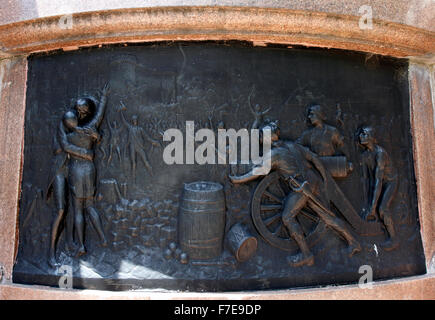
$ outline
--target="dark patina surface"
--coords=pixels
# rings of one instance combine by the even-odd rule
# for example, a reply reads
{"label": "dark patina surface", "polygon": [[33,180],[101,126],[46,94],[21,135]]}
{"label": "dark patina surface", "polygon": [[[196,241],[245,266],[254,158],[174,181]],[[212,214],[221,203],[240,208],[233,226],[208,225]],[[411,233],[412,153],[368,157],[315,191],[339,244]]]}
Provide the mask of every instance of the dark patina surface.
{"label": "dark patina surface", "polygon": [[[339,51],[273,47],[259,48],[240,43],[162,43],[153,45],[121,46],[85,49],[75,52],[31,56],[29,63],[23,174],[20,207],[20,244],[13,276],[14,282],[58,286],[60,266],[72,266],[74,287],[119,290],[138,288],[158,288],[203,291],[244,290],[317,286],[331,284],[358,283],[360,266],[372,266],[374,279],[386,279],[425,273],[424,256],[420,236],[410,130],[407,61]],[[162,134],[171,127],[186,131],[186,121],[194,121],[196,130],[208,128],[217,132],[218,128],[270,128],[277,133],[272,149],[275,163],[271,173],[264,177],[253,177],[251,165],[164,164]]]}

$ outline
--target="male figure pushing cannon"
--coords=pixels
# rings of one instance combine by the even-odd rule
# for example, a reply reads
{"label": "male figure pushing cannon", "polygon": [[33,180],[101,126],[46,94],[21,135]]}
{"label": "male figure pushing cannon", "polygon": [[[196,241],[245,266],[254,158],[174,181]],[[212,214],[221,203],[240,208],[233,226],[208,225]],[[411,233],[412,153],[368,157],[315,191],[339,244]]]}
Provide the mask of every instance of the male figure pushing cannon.
{"label": "male figure pushing cannon", "polygon": [[326,194],[326,170],[316,155],[301,145],[288,141],[279,141],[279,127],[274,123],[270,124],[265,126],[261,130],[271,130],[273,145],[270,153],[263,155],[263,163],[256,166],[247,173],[240,176],[230,176],[230,180],[234,183],[245,183],[256,179],[263,176],[258,173],[258,167],[263,167],[269,163],[271,166],[271,170],[276,170],[287,182],[293,191],[288,194],[284,201],[284,208],[282,214],[282,219],[284,224],[288,230],[290,235],[296,242],[302,252],[288,258],[289,265],[296,267],[306,265],[310,266],[314,264],[314,257],[305,239],[304,234],[296,218],[302,208],[308,206],[313,209],[324,223],[333,229],[347,240],[349,257],[362,250],[357,240],[354,238],[345,222],[334,215],[329,209],[329,202],[324,198]]}

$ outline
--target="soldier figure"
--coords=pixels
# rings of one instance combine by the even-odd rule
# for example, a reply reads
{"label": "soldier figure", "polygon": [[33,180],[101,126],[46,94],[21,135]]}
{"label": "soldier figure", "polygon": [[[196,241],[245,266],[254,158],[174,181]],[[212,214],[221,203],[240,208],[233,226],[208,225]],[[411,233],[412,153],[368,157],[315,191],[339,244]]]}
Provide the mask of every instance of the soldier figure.
{"label": "soldier figure", "polygon": [[[270,154],[265,156],[262,164],[256,167],[262,167],[268,163],[271,163],[271,169],[279,172],[281,176],[288,182],[289,186],[294,192],[290,192],[285,198],[282,219],[291,236],[296,242],[300,248],[301,252],[293,256],[289,257],[289,264],[294,267],[306,265],[310,266],[314,264],[314,257],[309,248],[304,236],[304,234],[296,218],[301,209],[309,205],[319,216],[322,221],[345,238],[349,245],[348,250],[350,256],[362,250],[357,240],[354,238],[345,222],[335,216],[327,207],[329,202],[324,199],[326,192],[326,175],[325,168],[316,155],[301,145],[288,141],[279,141],[279,129],[276,124],[272,123],[262,128],[261,130],[270,129],[272,133],[273,146]],[[256,179],[263,176],[253,173],[257,171],[255,166],[251,171],[241,176],[230,176],[232,183],[245,183]]]}

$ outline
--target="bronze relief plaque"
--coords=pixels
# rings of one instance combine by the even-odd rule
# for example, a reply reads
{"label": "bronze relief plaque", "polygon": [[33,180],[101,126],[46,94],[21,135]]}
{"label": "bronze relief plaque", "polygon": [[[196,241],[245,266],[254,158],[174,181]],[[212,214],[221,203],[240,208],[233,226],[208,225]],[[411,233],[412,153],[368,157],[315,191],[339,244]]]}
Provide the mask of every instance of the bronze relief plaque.
{"label": "bronze relief plaque", "polygon": [[114,290],[152,288],[203,291],[251,290],[358,283],[364,275],[373,275],[373,281],[426,273],[419,225],[410,126],[407,61],[343,51],[278,47],[253,47],[244,43],[204,43],[171,43],[93,48],[73,52],[31,56],[29,60],[24,157],[19,219],[20,241],[13,282]]}

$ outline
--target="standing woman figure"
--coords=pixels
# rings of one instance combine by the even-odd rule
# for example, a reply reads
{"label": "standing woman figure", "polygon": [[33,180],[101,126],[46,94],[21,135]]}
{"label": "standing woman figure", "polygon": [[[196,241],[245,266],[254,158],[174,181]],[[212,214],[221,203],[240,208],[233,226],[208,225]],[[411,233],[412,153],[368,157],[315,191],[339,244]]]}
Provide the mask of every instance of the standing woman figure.
{"label": "standing woman figure", "polygon": [[[81,130],[74,130],[68,134],[62,123],[60,130],[60,143],[64,151],[70,155],[68,175],[68,184],[70,193],[72,200],[72,208],[74,212],[74,224],[77,236],[79,246],[77,256],[85,254],[84,238],[85,224],[84,213],[88,214],[93,225],[101,241],[102,246],[107,246],[107,241],[102,226],[99,214],[95,208],[94,200],[96,189],[96,169],[93,161],[94,157],[94,144],[99,141],[100,137],[98,130],[104,116],[109,88],[107,83],[103,89],[99,103],[91,98],[82,98],[78,99],[75,106],[75,110],[78,118],[78,125]],[[87,155],[79,155],[74,152],[77,148],[86,149]]]}

